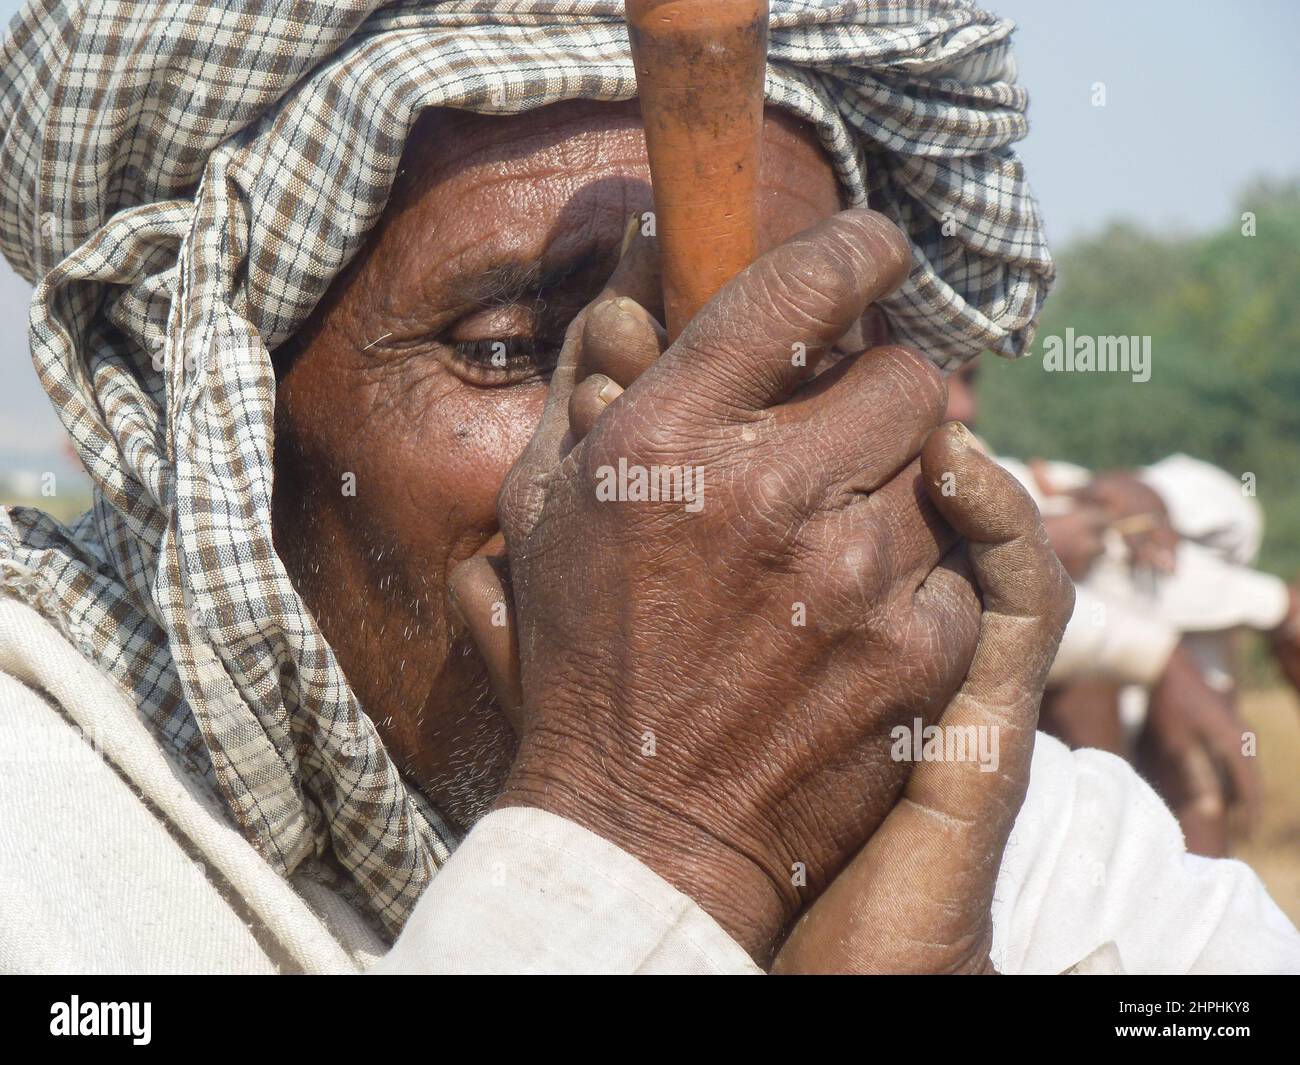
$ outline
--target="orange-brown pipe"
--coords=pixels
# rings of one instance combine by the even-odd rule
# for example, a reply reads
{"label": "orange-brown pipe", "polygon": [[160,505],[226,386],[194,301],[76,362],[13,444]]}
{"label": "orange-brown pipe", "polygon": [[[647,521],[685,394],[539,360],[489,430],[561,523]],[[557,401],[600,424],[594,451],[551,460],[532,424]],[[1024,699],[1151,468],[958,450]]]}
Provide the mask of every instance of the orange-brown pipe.
{"label": "orange-brown pipe", "polygon": [[669,340],[675,339],[687,321],[729,280],[758,256],[757,191],[768,32],[768,0],[626,0],[625,8],[650,163]]}

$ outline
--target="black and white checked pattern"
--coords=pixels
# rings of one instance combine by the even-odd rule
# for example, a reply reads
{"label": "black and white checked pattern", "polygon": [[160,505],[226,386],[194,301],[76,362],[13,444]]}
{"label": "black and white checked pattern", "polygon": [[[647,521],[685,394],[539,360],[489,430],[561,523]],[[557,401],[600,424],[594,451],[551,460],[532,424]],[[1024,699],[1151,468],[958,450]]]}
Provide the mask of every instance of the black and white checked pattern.
{"label": "black and white checked pattern", "polygon": [[[270,502],[274,380],[269,352],[295,332],[382,213],[409,128],[422,108],[447,105],[487,113],[520,112],[572,97],[620,101],[636,94],[619,0],[461,0],[383,4],[370,0],[32,0],[0,44],[0,250],[37,287],[29,325],[34,364],[96,485],[94,509],[68,528],[28,508],[0,512],[0,583],[37,606],[131,694],[160,739],[210,781],[261,854],[285,875],[311,854],[332,853],[384,929],[395,935],[455,840],[432,808],[403,782],[272,547]],[[955,0],[773,0],[767,98],[816,126],[852,205],[869,204],[896,220],[914,240],[914,273],[885,305],[896,333],[947,366],[988,348],[1013,357],[1025,349],[1053,272],[1035,205],[1011,145],[1026,133],[1026,94],[1015,82],[1009,23]]]}

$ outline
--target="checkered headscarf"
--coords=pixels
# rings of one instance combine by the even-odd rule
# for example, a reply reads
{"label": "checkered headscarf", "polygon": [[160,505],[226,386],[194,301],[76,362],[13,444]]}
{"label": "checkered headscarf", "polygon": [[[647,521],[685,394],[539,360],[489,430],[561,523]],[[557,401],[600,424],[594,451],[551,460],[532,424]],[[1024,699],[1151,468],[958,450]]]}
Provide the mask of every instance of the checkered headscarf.
{"label": "checkered headscarf", "polygon": [[[68,527],[30,508],[0,512],[0,582],[54,619],[71,640],[129,691],[162,742],[217,787],[244,833],[282,874],[313,854],[331,853],[383,927],[395,934],[454,841],[434,809],[402,780],[273,548],[271,530],[274,375],[269,352],[295,332],[383,212],[408,131],[421,108],[445,105],[485,113],[519,112],[568,98],[622,100],[636,95],[619,0],[407,0],[35,0],[14,19],[0,49],[0,249],[36,287],[29,332],[35,366],[95,484],[94,508]],[[1026,133],[1026,92],[1015,83],[1009,24],[956,0],[773,0],[767,99],[814,125],[852,205],[867,203],[896,220],[913,239],[914,273],[885,305],[895,333],[948,364],[990,347],[1010,356],[1023,352],[1053,272],[1035,205],[1011,145]]]}

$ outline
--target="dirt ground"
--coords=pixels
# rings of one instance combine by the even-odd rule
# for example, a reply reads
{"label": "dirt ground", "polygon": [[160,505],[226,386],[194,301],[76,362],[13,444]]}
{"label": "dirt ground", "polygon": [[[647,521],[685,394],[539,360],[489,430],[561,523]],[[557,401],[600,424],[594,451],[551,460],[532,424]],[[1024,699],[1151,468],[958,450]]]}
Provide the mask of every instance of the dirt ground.
{"label": "dirt ground", "polygon": [[1279,689],[1245,693],[1242,710],[1248,724],[1258,735],[1258,754],[1265,793],[1264,809],[1260,825],[1251,838],[1242,841],[1233,848],[1233,855],[1247,862],[1260,876],[1278,904],[1296,924],[1300,926],[1300,703],[1290,691]]}

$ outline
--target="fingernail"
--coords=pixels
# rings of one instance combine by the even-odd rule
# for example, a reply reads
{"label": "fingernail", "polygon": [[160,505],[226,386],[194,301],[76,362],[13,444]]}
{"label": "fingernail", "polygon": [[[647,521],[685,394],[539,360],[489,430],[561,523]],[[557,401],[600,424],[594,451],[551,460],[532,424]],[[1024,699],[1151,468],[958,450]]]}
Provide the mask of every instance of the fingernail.
{"label": "fingernail", "polygon": [[961,446],[986,456],[990,453],[984,443],[961,422],[956,421],[951,423],[954,427],[954,434]]}
{"label": "fingernail", "polygon": [[617,398],[621,391],[620,387],[617,383],[603,375],[595,375],[599,377],[604,377],[604,383],[598,391],[596,395],[602,406],[607,406]]}
{"label": "fingernail", "polygon": [[620,313],[626,318],[639,323],[649,322],[649,314],[637,301],[625,296],[618,298],[615,302]]}
{"label": "fingernail", "polygon": [[631,245],[640,226],[640,216],[639,212],[633,212],[629,217],[625,227],[619,254],[620,259],[626,254]]}
{"label": "fingernail", "polygon": [[620,300],[611,298],[602,301],[591,308],[590,315],[593,316],[603,317],[611,315],[618,315],[623,313],[619,306]]}

